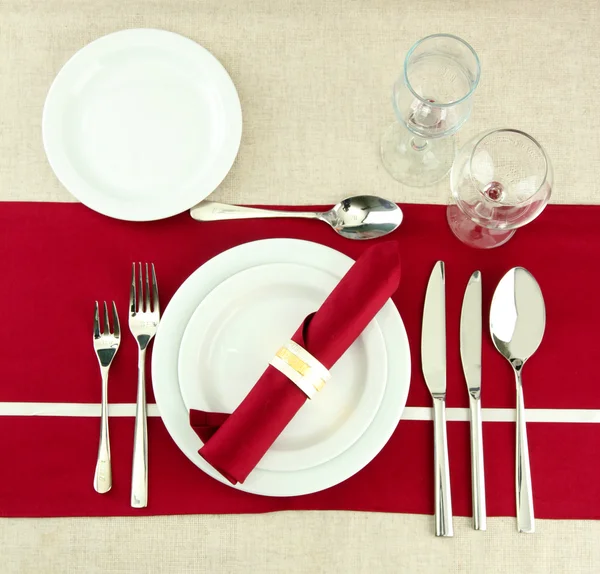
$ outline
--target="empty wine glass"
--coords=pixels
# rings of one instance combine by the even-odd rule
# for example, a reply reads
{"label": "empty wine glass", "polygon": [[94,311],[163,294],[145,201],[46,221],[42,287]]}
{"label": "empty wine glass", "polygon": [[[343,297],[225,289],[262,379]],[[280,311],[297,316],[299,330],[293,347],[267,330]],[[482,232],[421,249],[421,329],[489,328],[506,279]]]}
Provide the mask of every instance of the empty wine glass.
{"label": "empty wine glass", "polygon": [[517,228],[527,224],[540,214],[549,201],[553,183],[553,171],[547,155],[541,145],[531,136],[521,131],[510,129],[496,129],[481,134],[467,143],[459,152],[453,165],[450,179],[454,204],[448,206],[447,217],[451,229],[460,240],[475,248],[493,248],[506,243],[512,236]]}
{"label": "empty wine glass", "polygon": [[472,96],[480,77],[480,66],[478,56],[470,45],[458,37],[446,34],[436,34],[421,39],[407,52],[402,76],[395,82],[393,90],[393,105],[397,120],[384,133],[381,142],[381,153],[383,164],[394,179],[410,186],[427,186],[443,178],[451,168],[455,155],[455,148],[452,136],[459,129],[469,116],[472,108]]}

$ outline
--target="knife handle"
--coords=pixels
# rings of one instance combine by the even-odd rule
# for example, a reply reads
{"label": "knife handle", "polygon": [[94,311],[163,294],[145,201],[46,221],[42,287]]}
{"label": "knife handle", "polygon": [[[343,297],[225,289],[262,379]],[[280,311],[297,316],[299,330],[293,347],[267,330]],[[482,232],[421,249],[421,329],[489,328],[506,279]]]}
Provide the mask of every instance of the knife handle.
{"label": "knife handle", "polygon": [[473,516],[473,526],[475,530],[486,530],[486,504],[483,451],[482,419],[481,412],[481,402],[479,398],[475,398],[470,394],[471,429],[470,427],[471,446],[472,494]]}
{"label": "knife handle", "polygon": [[435,510],[436,536],[453,537],[451,495],[448,456],[445,410],[445,395],[439,397],[433,396],[434,442],[435,498]]}

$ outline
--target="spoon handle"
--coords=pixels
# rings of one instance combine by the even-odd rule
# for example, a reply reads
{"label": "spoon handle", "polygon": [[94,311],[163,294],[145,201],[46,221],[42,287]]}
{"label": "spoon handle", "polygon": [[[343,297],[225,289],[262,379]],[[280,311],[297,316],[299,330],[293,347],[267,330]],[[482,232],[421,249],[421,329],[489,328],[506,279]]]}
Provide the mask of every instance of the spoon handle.
{"label": "spoon handle", "polygon": [[434,409],[433,413],[434,425],[435,503],[435,514],[436,536],[453,537],[451,495],[448,456],[445,409],[445,397],[433,397],[433,403]]}
{"label": "spoon handle", "polygon": [[517,392],[516,425],[516,486],[517,514],[518,532],[533,533],[535,530],[532,487],[530,467],[523,392],[522,388],[521,369],[515,369]]}
{"label": "spoon handle", "polygon": [[200,221],[213,221],[232,220],[262,218],[298,218],[321,219],[323,214],[316,212],[287,211],[252,208],[209,201],[204,201],[191,209],[190,213],[193,219]]}

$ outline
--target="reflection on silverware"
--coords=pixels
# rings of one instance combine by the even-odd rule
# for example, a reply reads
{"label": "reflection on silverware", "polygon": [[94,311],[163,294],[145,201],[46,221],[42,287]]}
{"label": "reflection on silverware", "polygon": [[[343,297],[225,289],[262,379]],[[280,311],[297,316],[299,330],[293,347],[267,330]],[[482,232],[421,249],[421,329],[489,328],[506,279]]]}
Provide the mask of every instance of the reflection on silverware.
{"label": "reflection on silverware", "polygon": [[356,196],[345,199],[326,212],[310,212],[261,209],[225,204],[209,201],[205,201],[192,208],[190,213],[193,218],[199,221],[215,221],[241,219],[268,218],[305,218],[323,221],[331,226],[337,233],[346,238],[360,240],[376,238],[386,235],[398,228],[402,221],[403,214],[400,208],[394,203],[375,196]]}
{"label": "reflection on silverware", "polygon": [[138,384],[134,438],[131,493],[131,506],[135,508],[143,508],[147,506],[148,492],[148,453],[146,399],[145,388],[145,364],[146,350],[157,329],[160,318],[158,291],[154,265],[151,263],[151,277],[149,273],[148,263],[145,264],[145,285],[143,277],[142,264],[139,264],[139,275],[136,279],[136,266],[134,262],[132,269],[132,276],[130,292],[129,317],[129,327],[138,344]]}
{"label": "reflection on silverware", "polygon": [[524,364],[538,348],[545,330],[545,307],[541,289],[532,275],[522,267],[517,267],[510,270],[500,281],[493,296],[490,314],[490,329],[493,342],[498,351],[509,361],[515,373],[517,392],[516,420],[517,424],[516,459],[516,486],[517,520],[519,532],[534,532],[534,512],[524,403],[521,374]]}
{"label": "reflection on silverware", "polygon": [[103,303],[103,330],[100,326],[99,306],[97,301],[95,307],[93,335],[93,343],[100,367],[102,380],[101,423],[99,448],[93,484],[95,490],[99,493],[106,493],[112,488],[112,478],[110,445],[108,423],[108,401],[107,397],[109,369],[119,347],[120,341],[120,326],[115,303],[112,301],[113,323],[113,329],[111,333],[107,303]]}
{"label": "reflection on silverware", "polygon": [[486,508],[482,428],[481,405],[481,362],[482,340],[482,288],[481,275],[480,271],[475,271],[468,282],[463,301],[460,324],[460,351],[463,370],[469,394],[471,420],[470,425],[473,524],[474,530],[486,530]]}
{"label": "reflection on silverware", "polygon": [[422,369],[427,386],[433,399],[434,439],[435,506],[436,536],[453,537],[451,496],[448,457],[445,410],[446,390],[446,352],[445,271],[443,261],[438,261],[434,267],[427,286],[423,319],[421,349]]}

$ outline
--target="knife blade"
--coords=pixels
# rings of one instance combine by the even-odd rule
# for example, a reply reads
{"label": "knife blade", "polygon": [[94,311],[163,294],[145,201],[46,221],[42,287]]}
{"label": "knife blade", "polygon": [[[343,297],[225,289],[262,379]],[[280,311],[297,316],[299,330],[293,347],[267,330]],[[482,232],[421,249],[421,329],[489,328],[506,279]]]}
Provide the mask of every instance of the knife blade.
{"label": "knife blade", "polygon": [[445,269],[443,261],[438,261],[435,265],[429,279],[426,292],[422,330],[421,349],[422,369],[426,383],[431,394],[445,395],[446,391],[446,332],[445,319],[446,315],[445,308]]}
{"label": "knife blade", "polygon": [[469,393],[475,399],[480,398],[481,382],[481,360],[482,338],[482,290],[481,275],[480,271],[475,271],[470,278],[466,288],[462,307],[460,325],[460,352],[463,369]]}
{"label": "knife blade", "polygon": [[469,394],[470,410],[471,477],[472,482],[473,524],[474,530],[486,530],[486,509],[481,408],[481,374],[482,324],[482,286],[481,275],[480,271],[475,271],[470,278],[465,291],[461,312],[460,329],[460,353],[463,370]]}
{"label": "knife blade", "polygon": [[451,497],[445,411],[446,385],[445,281],[445,269],[443,261],[438,261],[434,267],[427,286],[423,316],[421,347],[422,371],[433,401],[434,441],[435,517],[436,536],[453,537]]}

